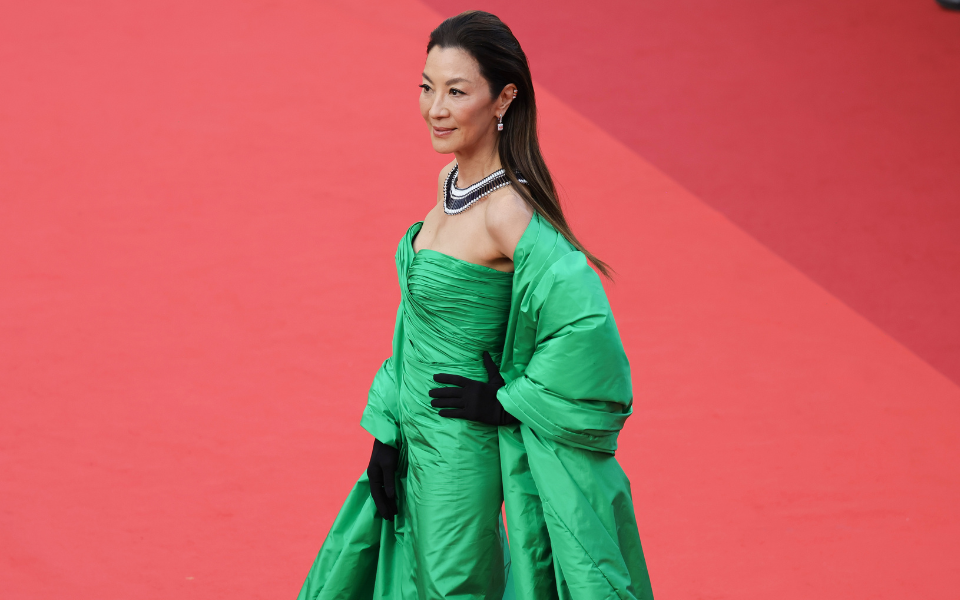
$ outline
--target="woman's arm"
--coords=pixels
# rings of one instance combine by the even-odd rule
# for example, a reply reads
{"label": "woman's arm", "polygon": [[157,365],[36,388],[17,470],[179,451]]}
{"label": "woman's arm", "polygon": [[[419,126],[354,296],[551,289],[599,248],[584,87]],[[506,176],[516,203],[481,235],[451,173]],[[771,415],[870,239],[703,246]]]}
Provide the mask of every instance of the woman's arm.
{"label": "woman's arm", "polygon": [[392,356],[382,363],[373,380],[368,393],[368,401],[361,418],[361,426],[382,443],[398,448],[400,444],[399,413],[399,400],[396,388],[395,370]]}
{"label": "woman's arm", "polygon": [[490,195],[484,219],[487,232],[493,242],[495,248],[504,256],[512,260],[517,245],[528,225],[533,215],[533,210],[510,185]]}
{"label": "woman's arm", "polygon": [[[368,402],[364,410],[361,420],[361,426],[372,435],[383,443],[399,448],[400,442],[399,411],[399,393],[396,376],[395,355],[390,356],[382,364],[374,377],[368,393]],[[402,335],[403,306],[402,302],[397,311],[393,338],[394,354],[398,343],[398,336]]]}
{"label": "woman's arm", "polygon": [[[375,438],[367,473],[371,494],[380,516],[391,521],[397,513],[395,486],[395,476],[399,461],[399,450],[401,443],[401,436],[399,424],[399,395],[396,377],[395,353],[382,363],[374,378],[369,390],[367,403],[361,419],[361,426]],[[402,305],[398,310],[394,338],[400,334],[399,328],[402,321]]]}

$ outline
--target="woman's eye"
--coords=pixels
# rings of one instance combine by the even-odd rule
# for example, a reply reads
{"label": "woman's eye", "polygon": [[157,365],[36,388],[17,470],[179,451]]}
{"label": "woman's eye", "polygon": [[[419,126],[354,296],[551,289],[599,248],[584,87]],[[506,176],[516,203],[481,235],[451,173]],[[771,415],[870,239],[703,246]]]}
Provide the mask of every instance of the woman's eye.
{"label": "woman's eye", "polygon": [[422,88],[425,91],[430,91],[431,88],[428,85],[424,84],[420,84],[418,87]]}
{"label": "woman's eye", "polygon": [[452,87],[450,91],[451,95],[459,95],[464,93],[462,91]]}

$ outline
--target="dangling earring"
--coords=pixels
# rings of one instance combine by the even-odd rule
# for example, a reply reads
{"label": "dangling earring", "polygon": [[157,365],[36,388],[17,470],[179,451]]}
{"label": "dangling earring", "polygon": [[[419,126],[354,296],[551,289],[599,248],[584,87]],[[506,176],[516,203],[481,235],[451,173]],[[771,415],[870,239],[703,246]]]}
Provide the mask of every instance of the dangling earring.
{"label": "dangling earring", "polygon": [[503,129],[502,118],[502,114],[501,114],[499,115],[498,116],[498,122],[497,129],[498,131],[502,131]]}

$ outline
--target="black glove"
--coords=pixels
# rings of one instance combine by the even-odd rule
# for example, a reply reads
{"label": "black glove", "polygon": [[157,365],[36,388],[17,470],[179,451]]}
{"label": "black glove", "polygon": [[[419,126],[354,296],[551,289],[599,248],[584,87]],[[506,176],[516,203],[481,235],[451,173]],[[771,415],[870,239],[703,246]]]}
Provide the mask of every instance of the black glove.
{"label": "black glove", "polygon": [[392,521],[397,513],[397,509],[395,489],[395,476],[399,460],[399,450],[375,439],[371,457],[367,472],[371,490],[371,494],[378,512],[382,518]]}
{"label": "black glove", "polygon": [[519,423],[517,419],[506,411],[497,398],[497,390],[506,384],[489,353],[484,350],[483,361],[489,375],[488,383],[478,381],[456,375],[439,373],[433,377],[436,382],[450,384],[461,387],[433,388],[428,393],[433,399],[430,404],[435,408],[441,408],[439,415],[443,417],[465,419],[496,426]]}

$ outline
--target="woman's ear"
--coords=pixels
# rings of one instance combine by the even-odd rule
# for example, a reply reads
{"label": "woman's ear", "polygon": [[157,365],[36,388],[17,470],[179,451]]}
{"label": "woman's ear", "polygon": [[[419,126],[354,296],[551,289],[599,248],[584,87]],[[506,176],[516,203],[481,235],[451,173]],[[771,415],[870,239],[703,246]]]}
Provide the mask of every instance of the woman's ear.
{"label": "woman's ear", "polygon": [[499,95],[497,105],[499,114],[505,114],[510,105],[517,94],[517,86],[511,83],[505,86]]}

